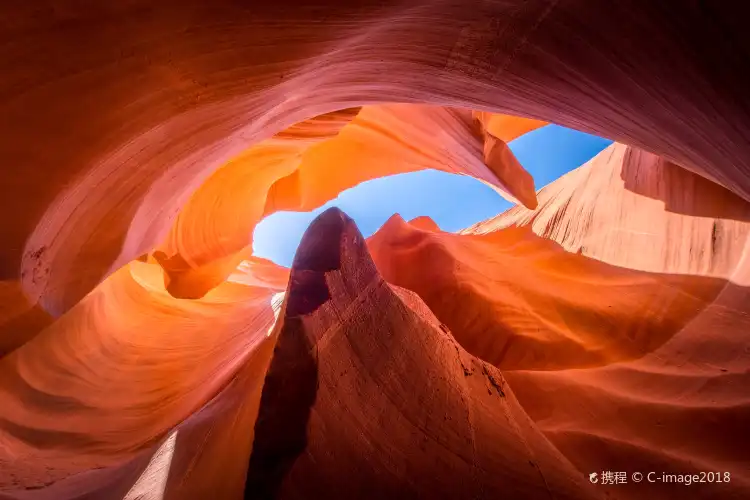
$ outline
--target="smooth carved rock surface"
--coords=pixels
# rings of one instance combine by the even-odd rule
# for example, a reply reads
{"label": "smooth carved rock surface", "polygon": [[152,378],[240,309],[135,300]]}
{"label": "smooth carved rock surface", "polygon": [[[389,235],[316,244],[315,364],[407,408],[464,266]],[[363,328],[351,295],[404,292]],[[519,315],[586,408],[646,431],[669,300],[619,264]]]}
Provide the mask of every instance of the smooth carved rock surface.
{"label": "smooth carved rock surface", "polygon": [[[180,213],[165,241],[155,255],[165,270],[167,290],[178,298],[198,298],[223,281],[241,261],[250,255],[251,234],[262,217],[278,210],[311,210],[334,198],[342,191],[368,179],[429,168],[471,175],[490,185],[511,200],[523,199],[529,208],[537,207],[532,179],[502,140],[488,135],[480,121],[467,111],[412,105],[389,105],[342,111],[319,116],[291,127],[251,148],[215,172],[192,196]],[[537,128],[545,123],[507,116],[494,130],[506,128],[508,141],[525,131]]]}
{"label": "smooth carved rock surface", "polygon": [[557,498],[595,498],[587,482],[536,428],[517,401],[498,369],[467,354],[414,293],[390,285],[380,276],[354,223],[336,208],[322,213],[311,225],[299,247],[290,278],[285,313],[279,324],[279,337],[265,382],[255,429],[255,443],[249,464],[246,498],[480,498],[543,498],[552,493]]}
{"label": "smooth carved rock surface", "polygon": [[[510,0],[256,2],[185,0],[100,2],[11,0],[0,5],[0,288],[0,499],[154,499],[355,497],[438,498],[744,498],[750,497],[750,370],[750,255],[750,138],[748,6],[741,2],[701,2]],[[278,210],[311,210],[369,178],[432,168],[475,177],[519,206],[456,234],[444,233],[429,217],[407,222],[396,216],[366,242],[345,214],[327,211],[308,229],[291,270],[251,255],[252,231],[262,218]],[[618,141],[591,161],[535,193],[533,179],[508,149],[508,142],[551,121]],[[606,471],[729,472],[729,483],[600,485],[588,483],[588,473]]]}

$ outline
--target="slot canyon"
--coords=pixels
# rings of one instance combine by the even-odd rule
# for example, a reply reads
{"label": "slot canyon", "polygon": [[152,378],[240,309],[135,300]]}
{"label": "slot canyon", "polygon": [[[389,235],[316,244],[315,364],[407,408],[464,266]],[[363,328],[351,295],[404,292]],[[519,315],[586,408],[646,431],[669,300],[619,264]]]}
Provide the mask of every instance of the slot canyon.
{"label": "slot canyon", "polygon": [[[465,499],[749,499],[750,491],[750,65],[749,3],[693,0],[287,0],[276,3],[245,0],[1,0],[0,10],[0,500]],[[368,238],[343,210],[327,208],[308,226],[289,268],[253,254],[253,231],[264,218],[281,211],[312,211],[367,180],[426,169],[471,176],[513,204],[512,208],[456,232],[444,231],[429,216],[406,220],[396,214]],[[540,189],[507,144],[552,123],[614,141],[595,157]]]}

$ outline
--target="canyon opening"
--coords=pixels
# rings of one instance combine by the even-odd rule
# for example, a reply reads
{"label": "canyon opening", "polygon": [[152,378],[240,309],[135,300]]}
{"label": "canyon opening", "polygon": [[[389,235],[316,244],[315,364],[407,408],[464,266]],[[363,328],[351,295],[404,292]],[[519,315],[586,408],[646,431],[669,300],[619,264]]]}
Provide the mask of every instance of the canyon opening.
{"label": "canyon opening", "polygon": [[0,500],[383,499],[745,499],[750,497],[750,114],[750,39],[745,24],[750,8],[741,3],[566,0],[297,0],[261,3],[242,0],[7,1],[0,5],[0,320]]}

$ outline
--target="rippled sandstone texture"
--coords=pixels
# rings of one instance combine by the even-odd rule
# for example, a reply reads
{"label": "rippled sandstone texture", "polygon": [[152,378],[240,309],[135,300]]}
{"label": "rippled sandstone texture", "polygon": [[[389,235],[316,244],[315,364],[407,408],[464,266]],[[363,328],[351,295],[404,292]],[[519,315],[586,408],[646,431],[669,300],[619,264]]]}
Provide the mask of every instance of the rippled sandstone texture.
{"label": "rippled sandstone texture", "polygon": [[[510,498],[746,498],[750,496],[749,273],[747,238],[750,192],[747,7],[739,2],[564,1],[244,2],[235,0],[89,3],[72,0],[31,2],[10,0],[0,6],[0,355],[0,498],[107,499],[299,498],[307,487],[320,496]],[[343,215],[330,211],[312,227],[291,271],[250,255],[252,232],[259,219],[277,210],[309,210],[368,178],[430,168],[471,175],[522,205],[458,234],[443,234],[430,220],[392,220],[363,247],[360,236]],[[533,181],[506,144],[549,121],[617,140],[592,161],[534,194]],[[599,471],[731,472],[731,483],[591,485],[586,476]]]}

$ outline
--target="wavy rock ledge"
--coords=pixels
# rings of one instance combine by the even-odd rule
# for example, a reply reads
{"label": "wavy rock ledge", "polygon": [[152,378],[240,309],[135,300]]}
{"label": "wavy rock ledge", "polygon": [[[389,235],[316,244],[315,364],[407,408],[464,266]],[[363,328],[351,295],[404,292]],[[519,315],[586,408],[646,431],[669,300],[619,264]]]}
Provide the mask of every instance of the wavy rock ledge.
{"label": "wavy rock ledge", "polygon": [[246,498],[442,498],[542,498],[552,491],[557,498],[595,498],[590,485],[545,438],[523,411],[498,369],[467,354],[414,293],[387,284],[379,274],[354,223],[338,209],[328,209],[312,223],[300,245],[293,267],[278,339],[264,384],[246,487]]}
{"label": "wavy rock ledge", "polygon": [[[750,497],[750,292],[750,135],[748,6],[741,2],[700,2],[513,0],[291,1],[184,0],[99,2],[9,0],[0,5],[0,447],[0,499],[111,499],[300,498],[307,495],[414,498],[610,498],[639,500],[672,497],[743,499]],[[456,234],[443,233],[431,219],[391,220],[366,242],[343,213],[327,212],[309,229],[291,270],[251,255],[252,231],[262,218],[278,210],[311,210],[365,179],[434,168],[475,177],[519,206]],[[593,160],[535,193],[533,179],[508,149],[508,142],[547,123],[556,123],[617,141]],[[591,485],[588,473],[607,470],[675,473],[729,472],[730,483]]]}

